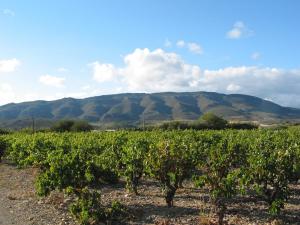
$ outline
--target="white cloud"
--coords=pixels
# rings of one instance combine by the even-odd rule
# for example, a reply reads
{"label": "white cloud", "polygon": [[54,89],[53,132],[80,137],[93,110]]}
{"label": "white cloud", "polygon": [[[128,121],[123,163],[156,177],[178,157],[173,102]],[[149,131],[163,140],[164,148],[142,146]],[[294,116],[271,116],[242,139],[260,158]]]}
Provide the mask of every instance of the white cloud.
{"label": "white cloud", "polygon": [[14,58],[15,59],[1,60],[0,61],[0,73],[5,73],[14,72],[17,68],[17,67],[21,65],[21,63],[18,59]]}
{"label": "white cloud", "polygon": [[[291,104],[300,106],[300,70],[284,70],[276,68],[250,66],[228,67],[217,70],[202,70],[199,66],[186,63],[178,54],[158,49],[151,51],[147,49],[136,49],[131,53],[124,57],[124,66],[119,68],[112,65],[102,64],[108,75],[106,81],[112,80],[116,82],[122,92],[149,92],[176,91],[213,91],[223,93],[236,93],[252,95],[273,100],[283,105]],[[298,96],[291,101],[289,96]],[[99,63],[97,65],[103,67]]]}
{"label": "white cloud", "polygon": [[251,58],[254,60],[256,60],[260,59],[261,55],[259,52],[255,52],[251,54]]}
{"label": "white cloud", "polygon": [[61,73],[69,72],[69,69],[62,67],[61,67],[56,70]]}
{"label": "white cloud", "polygon": [[187,45],[189,50],[194,53],[197,54],[202,54],[203,52],[203,50],[201,46],[196,43],[188,43],[188,45]]}
{"label": "white cloud", "polygon": [[[152,50],[146,49],[136,49],[132,52],[124,56],[124,65],[120,67],[110,64],[102,64],[99,62],[95,62],[89,65],[94,77],[100,84],[92,83],[87,83],[76,89],[61,89],[65,92],[57,93],[38,93],[30,96],[30,91],[25,97],[24,91],[18,92],[17,88],[14,90],[12,85],[6,84],[0,81],[0,104],[15,101],[38,99],[55,99],[65,97],[85,97],[104,94],[108,94],[124,92],[145,92],[182,91],[212,91],[231,94],[235,93],[252,95],[271,100],[282,105],[300,107],[300,69],[286,69],[252,66],[227,67],[216,70],[203,69],[198,65],[186,63],[180,55],[160,49]],[[63,87],[66,78],[47,75],[39,77],[41,83],[56,87]]]}
{"label": "white cloud", "polygon": [[185,47],[185,43],[186,45],[185,41],[181,40],[179,40],[179,42],[178,40],[176,44],[177,46],[177,47],[181,48]]}
{"label": "white cloud", "polygon": [[233,26],[233,28],[227,32],[226,37],[230,39],[239,39],[243,37],[248,37],[254,34],[254,32],[247,27],[242,21],[237,21]]}
{"label": "white cloud", "polygon": [[228,85],[226,89],[228,91],[235,92],[240,90],[242,88],[240,86],[233,83],[232,83]]}
{"label": "white cloud", "polygon": [[179,48],[186,48],[191,52],[195,54],[202,54],[203,52],[203,51],[202,47],[198,44],[194,42],[186,42],[183,40],[179,40],[176,42],[176,46]]}
{"label": "white cloud", "polygon": [[80,88],[80,89],[84,91],[86,91],[92,88],[91,87],[90,85],[85,85]]}
{"label": "white cloud", "polygon": [[194,66],[187,64],[182,60],[180,56],[174,53],[170,53],[166,52],[161,49],[157,49],[153,51],[147,49],[137,49],[132,53],[127,55],[124,59],[125,67],[120,70],[123,78],[122,82],[125,82],[127,86],[130,91],[146,91],[150,92],[157,91],[182,90],[189,87],[191,82],[200,75],[200,69],[198,66]]}
{"label": "white cloud", "polygon": [[6,9],[2,10],[2,13],[6,15],[13,16],[15,16],[15,12],[10,9]]}
{"label": "white cloud", "polygon": [[48,86],[59,87],[64,87],[64,83],[66,79],[63,77],[52,76],[47,74],[45,75],[43,75],[39,77],[39,82],[43,84]]}
{"label": "white cloud", "polygon": [[117,68],[116,70],[114,66],[115,65],[109,64],[102,64],[97,61],[88,65],[91,66],[93,70],[93,76],[94,80],[100,83],[101,83],[115,79],[118,74]]}
{"label": "white cloud", "polygon": [[6,83],[0,83],[0,105],[5,104],[12,101],[15,98],[15,94],[13,89],[11,85]]}

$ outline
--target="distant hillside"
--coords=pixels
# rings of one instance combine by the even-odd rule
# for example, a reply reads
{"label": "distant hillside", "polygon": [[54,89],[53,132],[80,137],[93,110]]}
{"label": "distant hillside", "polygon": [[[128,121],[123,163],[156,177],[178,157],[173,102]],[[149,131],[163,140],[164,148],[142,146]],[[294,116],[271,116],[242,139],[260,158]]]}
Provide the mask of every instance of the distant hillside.
{"label": "distant hillside", "polygon": [[300,109],[289,108],[280,106],[274,103],[256,97],[237,94],[228,95],[209,92],[189,92],[177,93],[167,92],[150,94],[139,93],[108,95],[79,99],[68,98],[52,101],[37,101],[14,104],[8,104],[0,107],[0,126],[5,127],[17,128],[29,126],[33,118],[40,127],[46,127],[56,120],[70,118],[79,119],[83,119],[96,124],[116,125],[120,126],[141,124],[144,119],[146,123],[155,123],[163,121],[176,120],[195,120],[204,113],[211,112],[230,120],[265,121],[292,120],[300,120]]}

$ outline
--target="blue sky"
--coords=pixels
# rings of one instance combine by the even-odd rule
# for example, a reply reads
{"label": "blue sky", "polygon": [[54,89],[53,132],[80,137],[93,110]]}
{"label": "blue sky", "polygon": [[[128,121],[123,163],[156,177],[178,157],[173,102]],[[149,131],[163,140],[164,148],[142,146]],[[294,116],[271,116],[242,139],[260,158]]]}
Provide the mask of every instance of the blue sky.
{"label": "blue sky", "polygon": [[221,0],[108,0],[67,0],[34,0],[0,0],[0,105],[8,103],[41,99],[50,100],[65,97],[75,97],[80,98],[96,95],[124,92],[195,91],[213,91],[227,93],[238,93],[254,95],[288,106],[300,107],[300,25],[300,2],[296,0],[253,0],[243,1]]}

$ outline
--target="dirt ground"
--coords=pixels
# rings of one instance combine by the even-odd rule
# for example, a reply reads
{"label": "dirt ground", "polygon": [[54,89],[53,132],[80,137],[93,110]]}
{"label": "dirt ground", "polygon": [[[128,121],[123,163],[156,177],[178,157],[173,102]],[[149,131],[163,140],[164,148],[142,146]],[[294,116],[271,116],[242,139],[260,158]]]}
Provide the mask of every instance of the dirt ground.
{"label": "dirt ground", "polygon": [[[158,184],[152,181],[143,181],[139,190],[139,196],[132,195],[127,193],[123,186],[102,187],[102,196],[105,201],[109,202],[114,199],[116,199],[125,204],[139,215],[131,224],[141,224],[148,225],[153,224],[170,225],[189,224],[187,225],[206,224],[215,224],[216,219],[214,216],[207,192],[195,188],[189,183],[185,184],[183,188],[178,190],[174,199],[174,208],[167,207]],[[291,185],[292,194],[283,211],[283,216],[276,220],[270,218],[267,210],[267,206],[264,202],[252,197],[241,196],[232,201],[225,217],[226,224],[239,225],[237,224],[257,225],[268,224],[272,225],[287,224],[300,224],[300,185]]]}
{"label": "dirt ground", "polygon": [[64,204],[53,204],[43,201],[46,199],[41,199],[36,196],[34,188],[34,180],[38,170],[34,168],[22,169],[18,169],[11,165],[4,163],[0,163],[0,225],[63,225],[65,224],[72,225],[76,224],[70,216],[63,205]]}
{"label": "dirt ground", "polygon": [[[177,191],[174,201],[174,207],[170,208],[166,207],[160,188],[156,182],[144,180],[139,188],[139,195],[137,196],[127,193],[122,183],[118,185],[110,186],[106,185],[101,188],[103,204],[107,204],[113,200],[118,200],[127,206],[135,217],[127,224],[144,225],[156,224],[165,225],[173,225],[186,224],[190,225],[203,224],[213,224],[208,222],[214,220],[208,195],[205,191],[193,188],[191,184],[185,184],[183,188]],[[64,197],[62,193],[54,192],[47,198],[40,198],[36,196],[34,188],[34,180],[37,174],[37,169],[33,168],[23,169],[18,169],[14,166],[7,163],[0,163],[0,225],[62,225],[64,224],[73,225],[77,224],[68,213],[67,208],[70,199]],[[300,184],[291,186],[292,193],[290,198],[279,220],[271,220],[267,212],[267,207],[265,203],[254,198],[245,196],[237,198],[230,204],[225,219],[227,224],[237,225],[240,224],[274,224],[300,224]]]}

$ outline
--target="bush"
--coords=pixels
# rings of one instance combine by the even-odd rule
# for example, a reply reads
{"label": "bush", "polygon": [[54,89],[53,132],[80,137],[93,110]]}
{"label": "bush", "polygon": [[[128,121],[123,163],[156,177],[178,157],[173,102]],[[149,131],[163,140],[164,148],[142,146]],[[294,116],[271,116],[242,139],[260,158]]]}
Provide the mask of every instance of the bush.
{"label": "bush", "polygon": [[52,131],[59,132],[69,132],[71,131],[76,132],[80,132],[91,131],[93,127],[87,122],[85,121],[66,120],[61,120],[54,124],[51,128]]}
{"label": "bush", "polygon": [[179,121],[172,121],[170,122],[166,122],[160,125],[159,128],[165,130],[180,130],[187,129],[191,128],[189,124],[185,122]]}
{"label": "bush", "polygon": [[7,146],[7,144],[4,138],[0,137],[0,163],[1,161],[1,160],[5,153]]}
{"label": "bush", "polygon": [[227,126],[227,128],[232,129],[240,129],[247,130],[258,129],[258,125],[251,123],[229,123]]}
{"label": "bush", "polygon": [[93,224],[97,224],[106,220],[106,216],[105,209],[102,205],[101,202],[101,194],[95,191],[92,192],[87,189],[83,189],[78,195],[78,199],[70,206],[70,211],[73,216],[77,219],[80,224],[85,225]]}
{"label": "bush", "polygon": [[105,207],[101,202],[101,194],[96,191],[92,191],[84,187],[78,194],[78,198],[70,207],[70,211],[73,216],[78,220],[80,224],[84,225],[101,224],[124,224],[121,222],[125,220],[129,217],[129,213],[126,207],[117,201],[112,202],[111,206]]}
{"label": "bush", "polygon": [[87,122],[85,121],[75,121],[72,127],[71,126],[71,131],[78,132],[82,132],[91,131],[93,127]]}
{"label": "bush", "polygon": [[0,135],[5,135],[10,133],[8,130],[0,128]]}
{"label": "bush", "polygon": [[[216,114],[211,113],[207,113],[203,115],[196,121],[191,122],[177,121],[173,121],[164,123],[159,126],[160,129],[165,130],[180,130],[191,129],[198,130],[215,129],[219,130],[220,129],[225,129],[229,127],[227,126],[228,122],[224,119],[215,115]],[[233,128],[231,129],[246,129],[246,128],[231,127]],[[243,127],[247,126],[243,124]]]}
{"label": "bush", "polygon": [[228,122],[224,119],[215,115],[215,114],[209,112],[204,114],[199,118],[200,122],[202,122],[206,124],[210,127],[214,129],[221,129],[226,128],[226,126]]}

